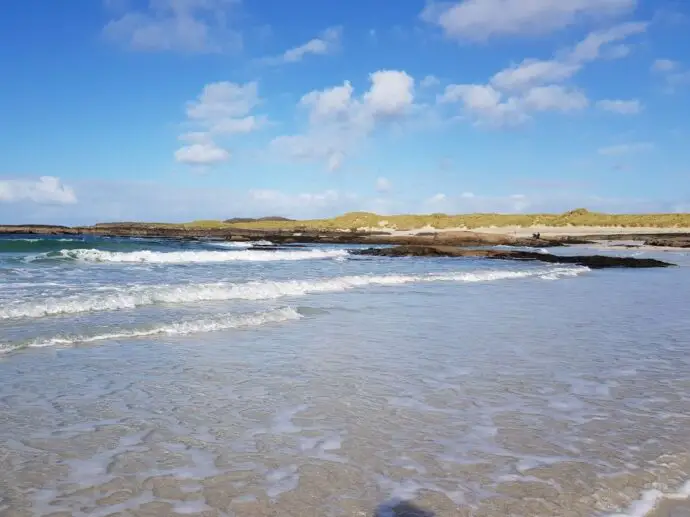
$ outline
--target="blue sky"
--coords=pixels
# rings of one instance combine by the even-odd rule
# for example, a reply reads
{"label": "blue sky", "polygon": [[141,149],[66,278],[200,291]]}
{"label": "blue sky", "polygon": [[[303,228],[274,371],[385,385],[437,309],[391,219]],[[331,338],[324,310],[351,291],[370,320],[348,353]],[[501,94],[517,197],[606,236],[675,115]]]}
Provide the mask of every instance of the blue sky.
{"label": "blue sky", "polygon": [[184,220],[273,214],[300,217],[328,216],[351,210],[384,212],[502,212],[562,211],[582,206],[610,212],[690,211],[690,56],[690,5],[683,0],[461,0],[439,3],[411,0],[73,0],[69,2],[7,1],[0,19],[0,84],[0,222],[90,223],[108,220]]}

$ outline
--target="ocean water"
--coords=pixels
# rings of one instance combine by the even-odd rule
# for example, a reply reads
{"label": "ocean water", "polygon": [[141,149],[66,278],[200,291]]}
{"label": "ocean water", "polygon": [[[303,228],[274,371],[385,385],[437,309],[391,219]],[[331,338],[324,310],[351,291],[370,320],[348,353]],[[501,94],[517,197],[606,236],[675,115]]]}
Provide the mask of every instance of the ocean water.
{"label": "ocean water", "polygon": [[316,246],[276,251],[248,249],[246,245],[137,239],[0,237],[0,516],[390,516],[408,501],[417,516],[550,516],[643,515],[649,495],[677,491],[690,477],[690,263],[688,253],[623,250],[606,253],[658,257],[681,265],[671,269],[591,271],[580,267],[462,259],[396,259],[353,257],[341,246]]}

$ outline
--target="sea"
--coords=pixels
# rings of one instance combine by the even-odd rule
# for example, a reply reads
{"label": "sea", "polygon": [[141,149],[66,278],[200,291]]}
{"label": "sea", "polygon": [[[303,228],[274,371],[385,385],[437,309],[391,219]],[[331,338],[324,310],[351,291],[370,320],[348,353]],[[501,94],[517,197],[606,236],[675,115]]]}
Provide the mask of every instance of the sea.
{"label": "sea", "polygon": [[[689,492],[690,466],[690,256],[687,252],[610,248],[599,253],[658,258],[678,264],[675,268],[592,270],[578,266],[472,259],[354,257],[348,247],[319,245],[275,249],[244,243],[96,237],[14,235],[0,237],[0,516],[100,517],[177,515],[258,517],[643,516],[663,494]],[[581,246],[544,251],[567,254],[597,252]]]}

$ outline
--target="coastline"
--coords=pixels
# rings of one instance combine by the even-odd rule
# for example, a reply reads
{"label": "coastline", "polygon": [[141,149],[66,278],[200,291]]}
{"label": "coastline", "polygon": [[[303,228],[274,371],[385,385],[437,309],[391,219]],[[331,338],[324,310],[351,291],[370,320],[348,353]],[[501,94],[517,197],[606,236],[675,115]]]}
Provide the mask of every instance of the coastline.
{"label": "coastline", "polygon": [[631,504],[625,511],[611,515],[610,517],[690,517],[690,481],[687,481],[677,492],[661,492],[660,490],[652,489],[645,491],[640,498]]}
{"label": "coastline", "polygon": [[[73,227],[45,225],[0,225],[0,235],[17,235],[127,237],[161,238],[179,240],[212,240],[236,242],[269,241],[276,245],[305,244],[417,245],[480,246],[504,245],[536,248],[583,244],[618,248],[628,246],[637,248],[662,250],[667,249],[690,248],[690,228],[615,227],[597,226],[568,226],[564,227],[544,226],[519,227],[513,226],[468,229],[464,228],[443,228],[425,227],[413,230],[387,230],[368,228],[353,230],[292,229],[246,228],[232,226],[216,227],[138,223],[119,223],[102,225]],[[534,234],[539,234],[539,239],[534,238]]]}

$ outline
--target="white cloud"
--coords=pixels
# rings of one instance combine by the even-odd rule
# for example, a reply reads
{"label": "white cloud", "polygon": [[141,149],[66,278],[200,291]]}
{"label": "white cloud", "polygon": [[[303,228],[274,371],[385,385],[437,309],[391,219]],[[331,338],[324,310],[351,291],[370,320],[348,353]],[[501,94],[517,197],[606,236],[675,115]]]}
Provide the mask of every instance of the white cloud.
{"label": "white cloud", "polygon": [[338,49],[341,41],[342,31],[342,27],[331,27],[323,32],[320,36],[309,41],[303,44],[285,51],[283,55],[278,58],[269,58],[268,61],[275,63],[292,63],[301,61],[305,56],[310,54],[315,55],[324,55],[332,53]]}
{"label": "white cloud", "polygon": [[376,181],[376,189],[378,192],[385,193],[389,192],[392,190],[393,186],[390,180],[384,177],[379,177]]}
{"label": "white cloud", "polygon": [[522,100],[522,102],[526,110],[541,111],[558,111],[565,112],[581,110],[587,107],[589,103],[588,99],[582,92],[565,88],[558,85],[545,86],[535,87],[528,91]]}
{"label": "white cloud", "polygon": [[438,193],[428,199],[428,203],[435,204],[443,202],[447,200],[447,195],[443,193]]}
{"label": "white cloud", "polygon": [[610,28],[606,30],[591,32],[580,42],[572,48],[560,52],[557,58],[547,60],[527,59],[517,65],[511,66],[495,74],[491,80],[491,85],[504,90],[517,90],[531,87],[536,85],[562,82],[571,78],[581,70],[584,64],[604,57],[610,59],[625,57],[629,52],[619,45],[615,47],[606,46],[645,31],[647,27],[647,23],[625,23]]}
{"label": "white cloud", "polygon": [[327,163],[327,170],[330,172],[334,172],[338,170],[342,167],[345,157],[344,153],[341,151],[335,151],[329,155]]}
{"label": "white cloud", "polygon": [[446,103],[455,102],[460,102],[464,108],[478,123],[497,127],[520,124],[529,118],[524,111],[520,101],[517,97],[505,98],[503,94],[490,85],[468,84],[448,85],[439,100]]}
{"label": "white cloud", "polygon": [[432,75],[426,75],[420,82],[420,86],[423,88],[432,88],[439,85],[440,81],[436,76]]}
{"label": "white cloud", "polygon": [[429,3],[421,15],[424,20],[440,26],[448,37],[464,40],[485,40],[493,37],[506,36],[538,35],[546,34],[573,24],[584,18],[598,19],[620,15],[632,11],[636,5],[636,0],[464,0],[452,2]]}
{"label": "white cloud", "polygon": [[346,80],[342,86],[338,86],[319,91],[312,91],[302,97],[300,104],[311,108],[311,118],[312,122],[317,122],[320,120],[347,114],[350,112],[353,103],[352,96],[354,90],[350,82]]}
{"label": "white cloud", "polygon": [[28,201],[39,204],[51,204],[64,205],[77,203],[77,197],[73,188],[69,186],[62,184],[59,178],[50,176],[43,176],[36,180],[12,179],[0,180],[0,202],[16,203],[17,202]]}
{"label": "white cloud", "polygon": [[667,59],[658,59],[652,64],[651,71],[661,75],[665,83],[665,93],[673,94],[680,87],[690,85],[690,70],[683,70],[680,63],[678,62]]}
{"label": "white cloud", "polygon": [[230,159],[230,153],[226,150],[219,147],[212,141],[207,143],[198,143],[182,147],[177,150],[174,155],[176,161],[189,165],[211,165],[226,161]]}
{"label": "white cloud", "polygon": [[656,59],[652,65],[651,69],[655,72],[672,72],[678,68],[678,63],[675,61],[667,59]]}
{"label": "white cloud", "polygon": [[641,152],[651,151],[656,147],[652,142],[635,142],[631,143],[627,143],[599,148],[598,152],[600,155],[609,156],[620,156],[634,154]]}
{"label": "white cloud", "polygon": [[441,98],[441,102],[460,102],[468,113],[480,124],[498,127],[505,126],[517,125],[529,120],[531,112],[555,111],[566,112],[580,110],[588,107],[588,100],[582,92],[565,88],[559,85],[539,86],[530,89],[518,96],[507,96],[490,85],[452,85],[447,87],[444,94]]}
{"label": "white cloud", "polygon": [[227,22],[233,8],[240,0],[150,0],[148,9],[141,11],[131,11],[109,21],[103,29],[104,37],[133,50],[144,51],[171,51],[195,53],[221,52],[241,48],[242,38],[240,33],[229,28]]}
{"label": "white cloud", "polygon": [[188,103],[186,112],[189,119],[204,121],[214,121],[245,116],[259,103],[257,82],[250,82],[243,85],[229,82],[217,82],[205,85],[197,100]]}
{"label": "white cloud", "polygon": [[229,82],[218,82],[205,85],[197,99],[187,104],[186,112],[188,123],[194,126],[195,130],[180,134],[179,139],[192,144],[178,149],[175,153],[175,159],[181,163],[197,165],[210,165],[226,161],[230,158],[230,153],[218,145],[215,140],[232,135],[246,134],[260,129],[266,122],[266,117],[249,114],[260,102],[257,82],[250,82],[243,85]]}
{"label": "white cloud", "polygon": [[272,141],[270,146],[273,152],[279,155],[302,161],[325,161],[328,170],[333,171],[341,167],[349,153],[354,149],[382,123],[391,119],[400,119],[409,113],[414,106],[414,79],[403,71],[389,70],[383,70],[370,74],[370,88],[360,97],[354,96],[354,89],[349,81],[345,81],[342,85],[310,92],[304,95],[298,104],[308,109],[308,125],[306,131],[301,134],[279,136]]}
{"label": "white cloud", "polygon": [[610,59],[627,56],[629,52],[627,47],[619,45],[615,46],[612,51],[607,45],[621,41],[633,35],[644,33],[647,29],[649,23],[643,22],[630,22],[617,25],[605,30],[590,32],[588,36],[574,47],[570,53],[569,60],[582,63],[593,61],[602,58],[606,58]]}
{"label": "white cloud", "polygon": [[576,88],[561,84],[573,78],[587,63],[598,59],[619,57],[624,54],[619,50],[612,52],[610,45],[645,31],[648,24],[642,23],[626,23],[601,31],[592,32],[574,47],[559,52],[556,57],[548,60],[526,59],[494,74],[487,84],[461,84],[449,85],[439,100],[443,102],[459,102],[466,112],[479,124],[499,127],[521,124],[531,119],[531,113],[548,111],[571,112],[585,109],[589,104],[586,94]]}
{"label": "white cloud", "polygon": [[223,119],[215,123],[211,126],[210,131],[213,134],[241,134],[253,132],[261,127],[265,121],[265,117],[247,116],[247,117],[235,119],[231,118]]}
{"label": "white cloud", "polygon": [[491,83],[498,88],[506,90],[514,90],[529,87],[533,85],[554,82],[560,82],[570,78],[581,68],[581,64],[573,62],[571,63],[554,60],[542,60],[528,59],[517,65],[512,66],[497,73],[491,78]]}
{"label": "white cloud", "polygon": [[639,100],[635,99],[633,100],[602,100],[597,102],[597,106],[601,109],[607,111],[620,114],[627,115],[637,114],[641,112],[643,108],[642,104]]}
{"label": "white cloud", "polygon": [[402,114],[413,104],[414,96],[414,79],[404,71],[388,70],[381,70],[370,75],[371,85],[370,89],[364,96],[364,101],[369,107],[372,114],[386,116],[393,116]]}
{"label": "white cloud", "polygon": [[178,140],[191,143],[201,143],[208,142],[210,137],[208,132],[202,131],[193,131],[185,133],[178,136]]}

